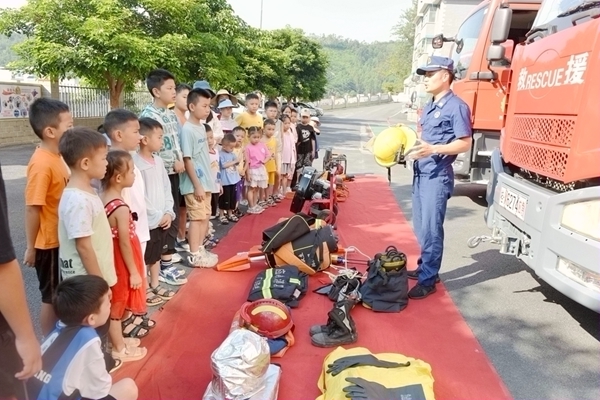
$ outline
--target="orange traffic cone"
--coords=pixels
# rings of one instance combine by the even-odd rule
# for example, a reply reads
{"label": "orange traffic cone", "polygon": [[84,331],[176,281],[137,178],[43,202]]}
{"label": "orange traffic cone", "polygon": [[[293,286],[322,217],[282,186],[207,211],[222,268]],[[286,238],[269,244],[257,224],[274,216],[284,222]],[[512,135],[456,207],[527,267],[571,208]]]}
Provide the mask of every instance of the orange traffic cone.
{"label": "orange traffic cone", "polygon": [[219,271],[240,271],[245,270],[250,268],[252,263],[264,261],[265,257],[260,249],[261,245],[255,245],[247,252],[238,253],[238,254],[218,264],[216,268]]}

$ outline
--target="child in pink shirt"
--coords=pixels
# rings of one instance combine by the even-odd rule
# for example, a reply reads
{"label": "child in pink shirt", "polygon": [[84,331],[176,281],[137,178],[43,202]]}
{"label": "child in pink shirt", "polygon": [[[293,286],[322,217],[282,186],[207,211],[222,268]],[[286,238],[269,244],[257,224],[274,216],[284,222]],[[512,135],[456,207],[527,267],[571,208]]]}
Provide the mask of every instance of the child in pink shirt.
{"label": "child in pink shirt", "polygon": [[261,136],[260,128],[256,127],[249,127],[248,132],[250,143],[246,146],[245,153],[245,158],[247,162],[246,179],[248,190],[248,203],[249,205],[248,214],[260,214],[265,210],[257,204],[259,196],[259,188],[264,189],[268,187],[268,176],[266,171],[265,164],[270,158],[275,156],[269,152],[266,146],[261,140]]}

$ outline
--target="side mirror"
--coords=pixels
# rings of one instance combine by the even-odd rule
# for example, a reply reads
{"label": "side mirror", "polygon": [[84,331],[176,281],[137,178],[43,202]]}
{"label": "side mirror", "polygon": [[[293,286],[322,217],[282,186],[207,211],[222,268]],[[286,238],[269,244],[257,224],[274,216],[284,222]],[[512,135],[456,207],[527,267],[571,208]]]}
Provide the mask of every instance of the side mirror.
{"label": "side mirror", "polygon": [[510,23],[512,19],[512,9],[503,7],[497,9],[494,16],[493,23],[491,31],[491,43],[496,44],[502,43],[506,41],[508,37],[510,27]]}
{"label": "side mirror", "polygon": [[432,40],[432,47],[435,49],[440,49],[443,47],[443,43],[450,42],[455,42],[455,38],[453,37],[444,37],[443,34],[440,34],[435,36]]}
{"label": "side mirror", "polygon": [[512,61],[512,57],[514,50],[515,42],[511,39],[510,39],[501,44],[501,45],[505,50],[505,59],[510,62]]}
{"label": "side mirror", "polygon": [[504,59],[506,48],[499,44],[493,44],[489,46],[487,54],[487,60],[490,62],[496,61],[500,61],[504,60]]}

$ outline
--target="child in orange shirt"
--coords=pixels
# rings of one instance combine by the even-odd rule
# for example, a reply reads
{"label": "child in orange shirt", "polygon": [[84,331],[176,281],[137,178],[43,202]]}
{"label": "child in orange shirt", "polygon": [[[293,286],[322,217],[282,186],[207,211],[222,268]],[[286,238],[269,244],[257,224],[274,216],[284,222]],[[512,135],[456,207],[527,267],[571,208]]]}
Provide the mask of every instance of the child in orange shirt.
{"label": "child in orange shirt", "polygon": [[40,97],[31,104],[29,117],[31,126],[34,132],[42,141],[31,157],[27,169],[27,181],[25,193],[26,212],[25,219],[27,246],[24,257],[25,264],[36,269],[42,301],[40,320],[42,334],[46,335],[53,330],[57,321],[52,304],[52,297],[60,280],[58,222],[58,204],[69,179],[69,170],[59,153],[59,141],[65,131],[72,127],[73,119],[67,105],[59,100]]}

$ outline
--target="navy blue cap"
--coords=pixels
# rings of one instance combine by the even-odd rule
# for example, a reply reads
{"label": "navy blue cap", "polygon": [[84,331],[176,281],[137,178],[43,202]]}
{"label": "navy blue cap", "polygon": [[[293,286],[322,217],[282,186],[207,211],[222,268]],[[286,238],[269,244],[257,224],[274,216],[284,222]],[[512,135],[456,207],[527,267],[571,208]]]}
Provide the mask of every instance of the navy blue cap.
{"label": "navy blue cap", "polygon": [[453,60],[447,57],[435,56],[430,56],[427,63],[425,66],[420,67],[415,71],[419,75],[423,75],[427,72],[437,71],[442,69],[450,71],[453,71]]}
{"label": "navy blue cap", "polygon": [[212,89],[207,81],[203,80],[202,81],[198,81],[194,82],[193,87],[193,89],[200,88],[200,89],[204,89],[210,92],[211,93],[211,97],[215,97],[216,93]]}

